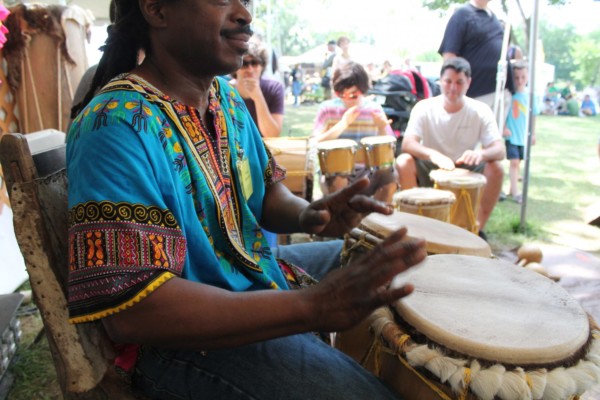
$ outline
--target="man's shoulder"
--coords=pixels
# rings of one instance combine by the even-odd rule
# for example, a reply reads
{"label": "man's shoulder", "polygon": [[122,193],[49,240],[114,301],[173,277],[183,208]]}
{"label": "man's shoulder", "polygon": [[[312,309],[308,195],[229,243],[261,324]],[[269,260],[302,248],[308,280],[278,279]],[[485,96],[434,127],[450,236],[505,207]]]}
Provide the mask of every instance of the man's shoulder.
{"label": "man's shoulder", "polygon": [[452,16],[454,18],[463,18],[467,17],[476,13],[476,8],[470,4],[465,4],[461,6],[456,8]]}
{"label": "man's shoulder", "polygon": [[284,86],[283,85],[280,81],[274,79],[266,78],[260,78],[260,82],[261,90],[265,91],[266,90],[273,91],[277,91],[284,90]]}
{"label": "man's shoulder", "polygon": [[415,105],[412,110],[412,112],[425,112],[433,110],[438,107],[443,103],[443,97],[440,95],[420,100]]}
{"label": "man's shoulder", "polygon": [[469,97],[465,96],[464,99],[465,103],[465,107],[468,109],[473,110],[479,113],[492,113],[492,111],[490,107],[485,103],[479,100]]}

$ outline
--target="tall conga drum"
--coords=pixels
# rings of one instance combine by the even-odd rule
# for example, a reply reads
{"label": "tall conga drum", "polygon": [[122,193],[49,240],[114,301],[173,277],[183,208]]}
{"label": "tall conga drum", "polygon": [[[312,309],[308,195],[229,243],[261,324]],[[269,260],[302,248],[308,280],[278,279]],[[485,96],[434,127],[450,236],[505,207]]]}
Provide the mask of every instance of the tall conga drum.
{"label": "tall conga drum", "polygon": [[354,174],[355,158],[358,149],[358,145],[355,141],[348,139],[336,139],[321,142],[317,146],[317,152],[322,174],[327,177],[340,176],[348,176]]}
{"label": "tall conga drum", "polygon": [[403,227],[407,227],[407,238],[422,238],[426,240],[426,249],[428,254],[459,254],[474,255],[482,257],[492,257],[492,252],[489,244],[478,236],[459,227],[436,219],[409,213],[394,211],[391,216],[375,213],[370,214],[362,220],[360,224],[349,233],[345,237],[342,253],[342,265],[348,264],[355,256],[369,251],[377,245],[382,239],[387,237],[393,232]]}
{"label": "tall conga drum", "polygon": [[314,177],[315,171],[311,141],[307,138],[266,137],[265,137],[264,140],[265,144],[279,165],[283,166],[286,170],[286,178],[282,183],[293,193],[311,202],[314,183]]}
{"label": "tall conga drum", "polygon": [[[339,334],[343,340],[335,345],[345,352],[344,344],[353,344],[351,356],[377,375],[400,395],[408,399],[574,399],[598,383],[600,375],[600,331],[578,302],[555,282],[534,272],[502,260],[462,255],[432,255],[420,264],[397,276],[391,283],[392,288],[409,283],[415,285],[415,291],[392,306],[379,309],[360,326]],[[368,331],[368,342],[360,344],[350,340],[358,329]]]}
{"label": "tall conga drum", "polygon": [[455,202],[456,198],[453,192],[449,191],[432,188],[410,188],[412,189],[403,190],[396,193],[393,198],[393,202],[395,206],[399,211],[420,215],[427,217],[436,219],[445,222],[450,222],[450,211],[452,206]]}
{"label": "tall conga drum", "polygon": [[486,183],[486,179],[484,175],[464,169],[458,168],[451,171],[439,169],[430,172],[430,176],[435,188],[439,189],[452,191],[456,195],[456,200],[451,208],[450,215],[450,222],[455,225],[462,227],[474,233],[479,232],[479,225],[477,219],[480,206],[483,189]]}

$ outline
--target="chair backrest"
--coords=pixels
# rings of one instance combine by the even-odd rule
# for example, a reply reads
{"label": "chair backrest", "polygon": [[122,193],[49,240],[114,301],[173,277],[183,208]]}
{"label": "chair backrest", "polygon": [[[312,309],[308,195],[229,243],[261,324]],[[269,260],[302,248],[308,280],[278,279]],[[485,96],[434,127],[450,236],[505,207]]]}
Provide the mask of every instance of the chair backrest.
{"label": "chair backrest", "polygon": [[65,399],[136,399],[122,378],[116,374],[112,365],[115,353],[100,322],[73,325],[68,322],[67,300],[68,250],[68,216],[65,144],[32,155],[26,136],[18,133],[3,135],[0,142],[0,159],[13,211],[15,232],[27,269],[35,302],[41,314],[60,385]]}

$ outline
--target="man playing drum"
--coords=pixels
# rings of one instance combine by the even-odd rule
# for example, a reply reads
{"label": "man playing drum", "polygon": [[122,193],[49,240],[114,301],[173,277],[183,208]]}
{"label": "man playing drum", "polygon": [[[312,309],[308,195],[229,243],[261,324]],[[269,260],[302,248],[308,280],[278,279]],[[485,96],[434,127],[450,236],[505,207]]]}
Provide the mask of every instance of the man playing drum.
{"label": "man playing drum", "polygon": [[[300,290],[289,289],[309,281],[297,268],[275,259],[261,232],[261,225],[275,232],[303,231],[337,237],[358,224],[370,212],[392,213],[390,208],[358,193],[368,185],[367,178],[311,204],[293,194],[280,182],[284,174],[270,155],[238,92],[220,76],[240,68],[251,34],[250,0],[116,0],[116,19],[111,29],[92,85],[67,137],[70,221],[69,310],[72,323],[100,321],[112,340],[121,344],[119,351],[133,367],[133,386],[148,399],[233,399],[394,398],[393,394],[372,375],[310,332],[330,332],[352,327],[377,308],[412,293],[411,284],[391,290],[386,286],[394,276],[425,258],[424,242],[416,240],[403,241],[406,229],[395,232],[371,253],[344,268],[334,271],[317,284]],[[137,53],[145,49],[146,59],[137,66]]]}
{"label": "man playing drum", "polygon": [[402,190],[417,186],[433,186],[428,174],[435,169],[453,170],[457,167],[483,173],[487,181],[482,193],[481,204],[477,217],[481,236],[485,238],[483,230],[500,194],[503,176],[501,162],[505,157],[505,148],[491,109],[483,103],[465,96],[471,82],[471,71],[469,63],[464,58],[454,57],[445,61],[441,69],[441,95],[421,101],[413,108],[403,141],[401,154],[395,159]]}
{"label": "man playing drum", "polygon": [[[337,139],[349,139],[355,141],[359,145],[360,140],[367,137],[380,136],[387,136],[394,139],[394,134],[387,117],[379,104],[367,99],[364,95],[370,88],[370,79],[367,72],[360,64],[351,61],[334,71],[332,85],[337,97],[322,103],[319,108],[315,121],[313,132],[313,137],[319,142]],[[391,203],[393,195],[397,189],[397,179],[394,168],[378,169],[369,176],[372,182],[366,194],[373,195],[378,200]],[[354,180],[364,172],[360,170],[349,176],[327,176],[323,187],[325,192],[334,192],[348,185],[349,181]]]}

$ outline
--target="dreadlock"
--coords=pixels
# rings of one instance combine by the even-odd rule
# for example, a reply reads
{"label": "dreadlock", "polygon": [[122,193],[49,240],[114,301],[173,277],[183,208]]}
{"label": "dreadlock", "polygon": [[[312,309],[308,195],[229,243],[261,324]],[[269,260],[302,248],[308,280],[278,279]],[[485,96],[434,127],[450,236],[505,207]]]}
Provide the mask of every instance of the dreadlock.
{"label": "dreadlock", "polygon": [[103,53],[92,81],[91,85],[82,102],[73,106],[71,112],[71,118],[75,118],[91,100],[97,91],[117,75],[134,69],[137,65],[139,49],[143,49],[147,55],[150,50],[148,32],[148,25],[142,14],[137,0],[112,0],[111,5],[111,15],[114,19],[107,29],[108,35],[105,43],[100,49]]}

